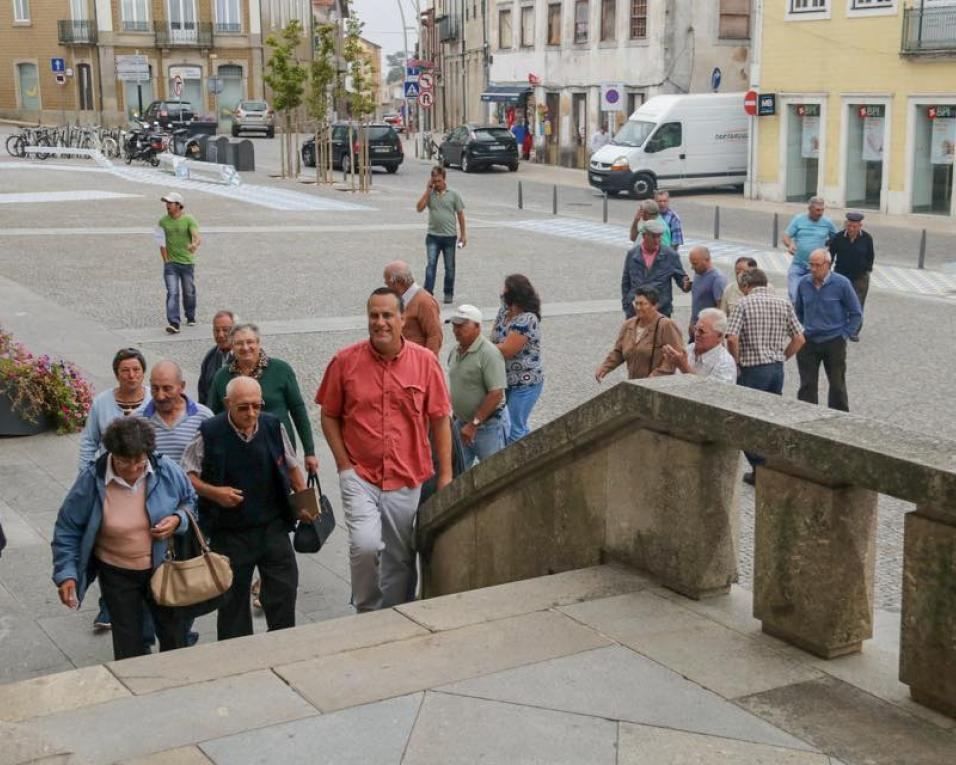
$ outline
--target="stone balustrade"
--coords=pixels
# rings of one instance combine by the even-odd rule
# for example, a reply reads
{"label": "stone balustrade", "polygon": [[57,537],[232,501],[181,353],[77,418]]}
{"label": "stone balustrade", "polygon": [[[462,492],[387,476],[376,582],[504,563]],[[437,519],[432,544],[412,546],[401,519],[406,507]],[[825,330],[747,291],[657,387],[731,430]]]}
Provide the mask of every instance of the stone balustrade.
{"label": "stone balustrade", "polygon": [[877,494],[883,493],[917,504],[905,523],[900,676],[917,702],[956,717],[956,442],[912,432],[872,420],[734,386],[683,376],[620,384],[533,433],[462,476],[421,508],[418,531],[426,598],[620,560],[648,572],[668,587],[694,599],[722,595],[736,579],[741,449],[766,456],[766,464],[758,468],[755,529],[754,614],[767,632],[825,659],[861,650],[862,642],[872,636]]}

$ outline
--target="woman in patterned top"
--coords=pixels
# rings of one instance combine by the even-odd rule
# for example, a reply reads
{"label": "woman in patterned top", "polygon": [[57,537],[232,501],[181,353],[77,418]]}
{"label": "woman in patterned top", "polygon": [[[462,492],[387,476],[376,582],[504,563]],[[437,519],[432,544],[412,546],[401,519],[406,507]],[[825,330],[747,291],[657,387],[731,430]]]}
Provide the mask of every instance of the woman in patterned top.
{"label": "woman in patterned top", "polygon": [[502,295],[503,307],[499,310],[492,329],[491,338],[505,359],[507,372],[506,402],[511,421],[511,428],[507,438],[508,445],[525,436],[529,431],[527,424],[530,414],[542,391],[544,379],[540,349],[540,297],[525,275],[513,274],[506,278]]}

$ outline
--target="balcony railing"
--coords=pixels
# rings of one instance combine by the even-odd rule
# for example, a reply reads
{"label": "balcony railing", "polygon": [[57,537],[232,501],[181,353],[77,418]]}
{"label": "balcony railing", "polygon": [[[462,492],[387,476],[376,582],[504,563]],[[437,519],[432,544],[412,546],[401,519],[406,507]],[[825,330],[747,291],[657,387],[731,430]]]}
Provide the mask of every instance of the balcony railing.
{"label": "balcony railing", "polygon": [[242,25],[238,22],[215,22],[214,29],[215,33],[237,34],[242,32]]}
{"label": "balcony railing", "polygon": [[459,30],[458,18],[455,16],[446,15],[437,19],[438,35],[439,42],[448,42],[458,40]]}
{"label": "balcony railing", "polygon": [[956,52],[956,7],[944,8],[913,8],[904,10],[903,30],[901,51],[905,54],[914,54],[944,52]]}
{"label": "balcony railing", "polygon": [[145,20],[124,20],[122,22],[122,30],[126,32],[147,33],[151,31],[151,27],[149,22]]}
{"label": "balcony railing", "polygon": [[60,44],[67,45],[84,45],[95,44],[97,40],[97,32],[95,22],[87,20],[78,21],[74,20],[58,20],[58,40]]}
{"label": "balcony railing", "polygon": [[182,23],[156,22],[154,27],[156,36],[156,45],[166,47],[212,47],[213,41],[213,25],[209,23],[183,22]]}

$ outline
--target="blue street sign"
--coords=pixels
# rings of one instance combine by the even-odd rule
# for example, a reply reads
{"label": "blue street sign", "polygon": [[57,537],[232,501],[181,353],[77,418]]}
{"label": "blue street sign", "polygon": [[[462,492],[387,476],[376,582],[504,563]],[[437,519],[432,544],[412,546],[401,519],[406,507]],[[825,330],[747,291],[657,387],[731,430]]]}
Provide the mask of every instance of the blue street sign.
{"label": "blue street sign", "polygon": [[51,59],[51,71],[55,73],[64,73],[66,68],[65,65],[65,59],[63,58],[55,57]]}
{"label": "blue street sign", "polygon": [[721,83],[722,75],[720,68],[715,67],[712,73],[711,82],[712,90],[717,92]]}
{"label": "blue street sign", "polygon": [[417,78],[420,74],[420,67],[406,66],[406,79],[413,79]]}
{"label": "blue street sign", "polygon": [[420,89],[417,82],[406,80],[404,84],[404,95],[405,99],[413,99],[417,98],[420,92]]}

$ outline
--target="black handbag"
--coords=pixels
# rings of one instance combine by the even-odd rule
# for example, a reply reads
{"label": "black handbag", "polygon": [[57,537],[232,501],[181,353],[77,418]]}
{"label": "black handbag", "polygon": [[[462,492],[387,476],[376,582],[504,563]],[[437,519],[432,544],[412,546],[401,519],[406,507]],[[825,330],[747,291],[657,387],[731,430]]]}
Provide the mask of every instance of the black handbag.
{"label": "black handbag", "polygon": [[293,546],[295,551],[301,553],[315,553],[319,552],[335,528],[335,519],[331,503],[327,496],[322,493],[321,487],[317,474],[310,473],[308,479],[308,487],[315,487],[319,496],[319,515],[312,521],[298,521],[293,535]]}

